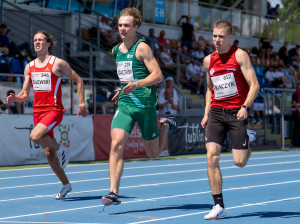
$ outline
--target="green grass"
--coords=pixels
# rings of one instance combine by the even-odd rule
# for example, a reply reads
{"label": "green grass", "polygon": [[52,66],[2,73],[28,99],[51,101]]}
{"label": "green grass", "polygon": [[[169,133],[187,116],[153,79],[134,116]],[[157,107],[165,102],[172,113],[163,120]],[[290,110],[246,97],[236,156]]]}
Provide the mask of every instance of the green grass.
{"label": "green grass", "polygon": [[[156,159],[146,158],[126,159],[124,159],[125,162],[138,161],[158,160],[174,159],[189,158],[200,157],[204,157],[207,155],[205,154],[190,154],[186,155],[170,156],[160,157]],[[0,170],[22,169],[34,168],[43,167],[49,167],[49,164],[37,164],[35,165],[28,165],[8,166],[4,166],[0,167]],[[95,164],[108,163],[108,160],[103,160],[99,161],[94,161],[74,162],[70,162],[68,166],[76,165],[80,165]],[[280,149],[262,150],[260,150],[252,151],[252,155],[253,154],[260,152],[280,151],[288,151],[299,150],[299,148],[291,148],[287,149],[283,149],[285,150]],[[228,155],[232,153],[230,152],[224,152],[220,154],[223,155]]]}

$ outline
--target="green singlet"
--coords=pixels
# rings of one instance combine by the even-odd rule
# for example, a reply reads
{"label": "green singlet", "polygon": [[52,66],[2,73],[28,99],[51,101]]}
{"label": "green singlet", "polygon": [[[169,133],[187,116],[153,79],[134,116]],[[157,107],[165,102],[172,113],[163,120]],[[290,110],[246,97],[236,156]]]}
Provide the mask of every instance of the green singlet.
{"label": "green singlet", "polygon": [[[136,121],[138,124],[144,140],[152,140],[158,137],[158,128],[156,115],[157,95],[155,86],[140,87],[126,96],[121,90],[119,97],[118,104],[118,108],[112,121],[111,128],[119,128],[124,130],[130,134]],[[127,84],[123,82],[130,81],[137,81],[146,78],[150,73],[144,63],[136,58],[135,53],[139,43],[143,42],[143,39],[138,39],[126,53],[122,53],[119,49],[119,44],[113,48],[113,54],[116,59],[117,69],[117,73],[121,83],[121,89],[123,89]]]}

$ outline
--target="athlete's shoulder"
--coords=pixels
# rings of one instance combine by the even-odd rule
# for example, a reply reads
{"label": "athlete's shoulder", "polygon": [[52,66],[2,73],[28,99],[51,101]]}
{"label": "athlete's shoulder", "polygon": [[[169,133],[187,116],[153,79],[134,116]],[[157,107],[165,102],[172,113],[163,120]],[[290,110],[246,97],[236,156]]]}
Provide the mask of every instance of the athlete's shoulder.
{"label": "athlete's shoulder", "polygon": [[203,65],[205,69],[209,67],[211,58],[211,54],[209,55],[207,55],[203,60]]}
{"label": "athlete's shoulder", "polygon": [[235,56],[237,61],[240,63],[244,62],[249,59],[250,61],[248,53],[245,51],[239,48],[236,50]]}

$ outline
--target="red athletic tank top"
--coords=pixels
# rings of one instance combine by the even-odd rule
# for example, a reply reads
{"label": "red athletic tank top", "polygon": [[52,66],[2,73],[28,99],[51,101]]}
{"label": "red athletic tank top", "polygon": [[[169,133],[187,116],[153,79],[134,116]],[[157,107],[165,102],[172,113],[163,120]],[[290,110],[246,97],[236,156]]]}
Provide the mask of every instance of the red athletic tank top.
{"label": "red athletic tank top", "polygon": [[35,65],[35,60],[31,61],[29,65],[30,74],[31,78],[31,84],[33,87],[34,95],[33,112],[37,113],[41,112],[54,111],[52,110],[65,112],[61,99],[62,94],[61,89],[61,78],[55,75],[52,70],[56,57],[51,55],[47,65],[42,68],[37,68]]}
{"label": "red athletic tank top", "polygon": [[[291,108],[292,114],[298,114],[298,110],[296,110],[296,107],[292,104],[291,103]],[[300,94],[297,92],[293,93],[297,95],[297,106],[300,107]]]}
{"label": "red athletic tank top", "polygon": [[217,52],[212,52],[210,60],[209,73],[213,88],[212,92],[212,96],[211,107],[229,109],[236,109],[240,108],[244,103],[248,93],[249,87],[243,75],[239,65],[236,59],[235,52],[239,49],[235,46],[232,46],[230,50],[226,53],[222,54],[218,54]]}

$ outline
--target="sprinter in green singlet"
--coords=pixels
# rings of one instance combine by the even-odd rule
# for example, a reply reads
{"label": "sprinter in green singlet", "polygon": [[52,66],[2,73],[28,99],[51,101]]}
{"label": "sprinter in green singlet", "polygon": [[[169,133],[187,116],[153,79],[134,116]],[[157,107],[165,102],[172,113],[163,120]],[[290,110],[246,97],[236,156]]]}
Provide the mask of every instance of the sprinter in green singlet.
{"label": "sprinter in green singlet", "polygon": [[116,59],[117,71],[121,84],[121,88],[117,90],[113,100],[118,106],[112,121],[111,128],[111,136],[112,140],[109,160],[110,190],[109,194],[102,197],[102,202],[106,207],[112,204],[116,205],[121,203],[118,195],[121,176],[123,171],[123,152],[127,143],[130,134],[136,122],[137,122],[144,141],[144,145],[147,155],[152,158],[158,157],[165,146],[169,129],[176,126],[176,120],[174,117],[160,118],[160,128],[158,128],[156,113],[157,96],[155,84],[163,81],[163,76],[158,64],[153,55],[150,47],[142,40],[137,37],[136,33],[141,24],[142,17],[139,11],[134,8],[124,8],[121,12],[118,24],[119,32],[123,42],[114,47],[112,51]]}

